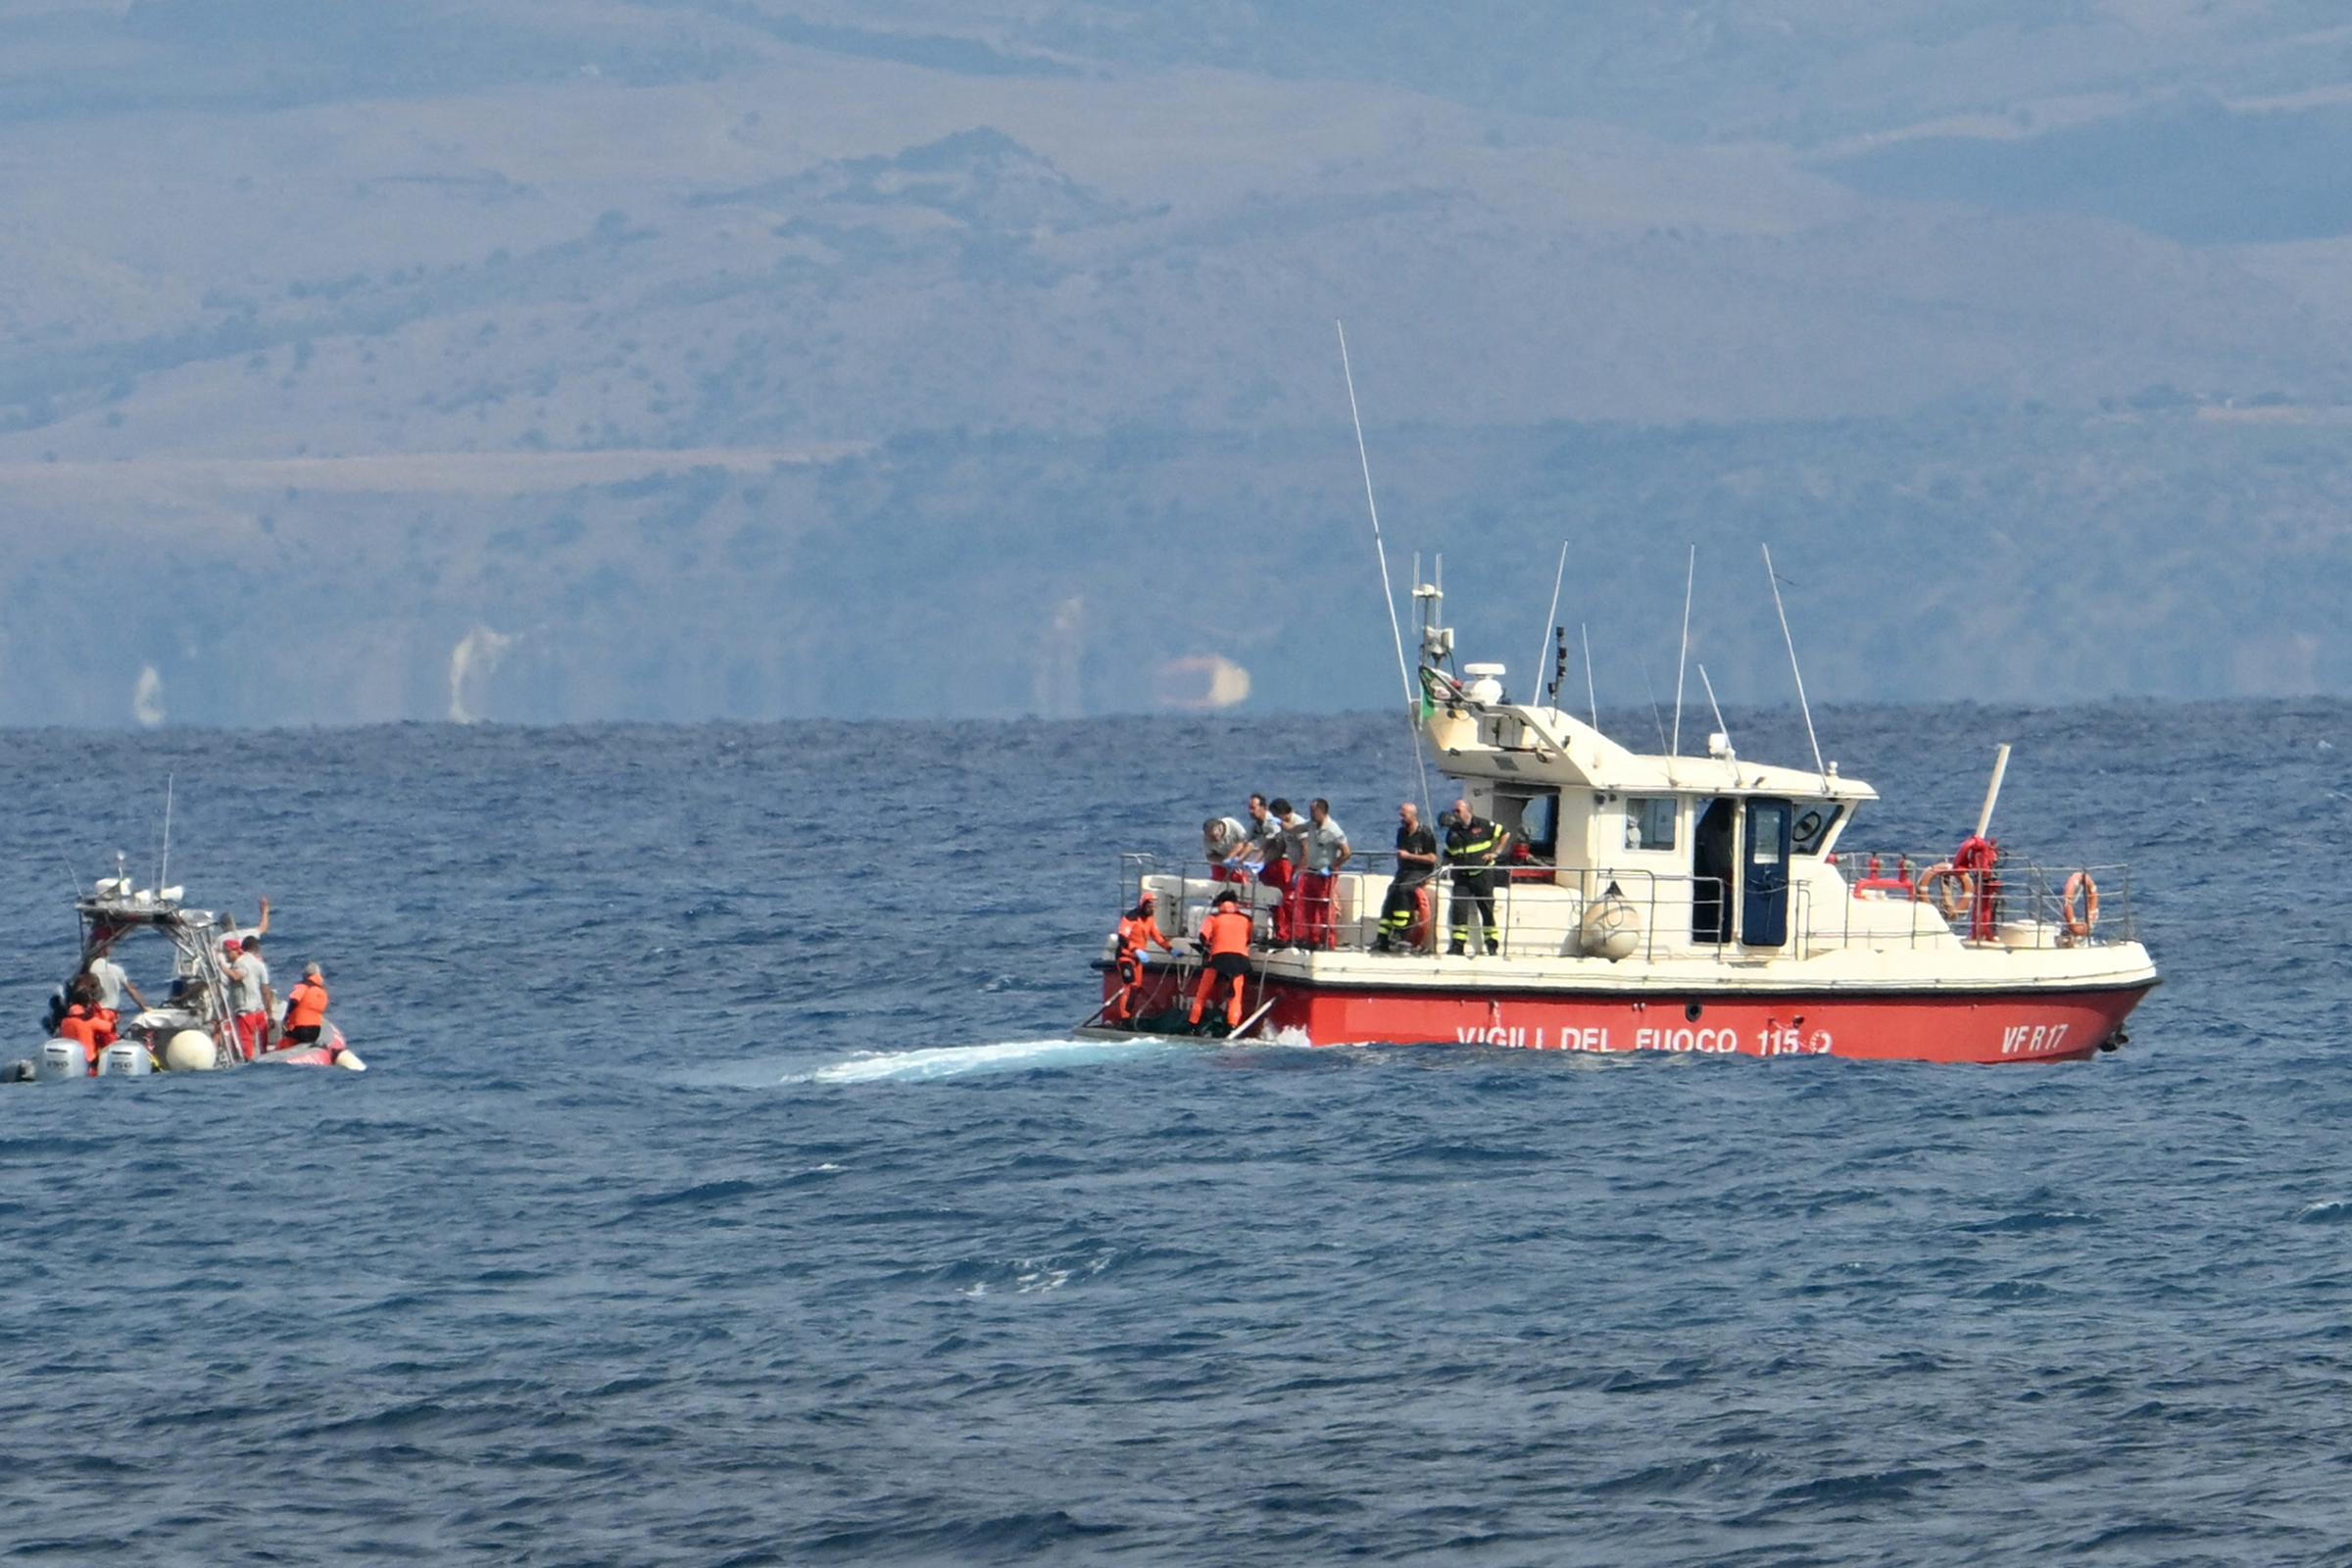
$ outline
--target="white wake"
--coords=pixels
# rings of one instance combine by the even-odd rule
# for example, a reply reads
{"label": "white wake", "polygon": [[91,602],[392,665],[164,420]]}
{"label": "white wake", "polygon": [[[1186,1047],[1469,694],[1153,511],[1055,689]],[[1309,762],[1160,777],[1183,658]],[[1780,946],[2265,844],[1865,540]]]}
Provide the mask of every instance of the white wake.
{"label": "white wake", "polygon": [[859,1054],[809,1072],[787,1074],[780,1081],[786,1084],[851,1084],[897,1081],[921,1081],[969,1075],[1086,1065],[1140,1059],[1193,1048],[1158,1038],[1129,1041],[1053,1039]]}

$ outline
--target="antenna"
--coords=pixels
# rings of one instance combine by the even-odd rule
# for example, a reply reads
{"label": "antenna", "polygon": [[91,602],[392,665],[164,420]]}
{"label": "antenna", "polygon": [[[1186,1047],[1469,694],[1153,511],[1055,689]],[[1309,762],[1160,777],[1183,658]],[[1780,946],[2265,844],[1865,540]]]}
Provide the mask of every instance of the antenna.
{"label": "antenna", "polygon": [[1556,625],[1552,629],[1553,641],[1553,665],[1547,693],[1547,702],[1554,711],[1558,711],[1558,694],[1568,667],[1568,656],[1564,626]]}
{"label": "antenna", "polygon": [[1429,788],[1416,710],[1418,706],[1412,676],[1408,670],[1402,647],[1400,625],[1395,602],[1368,462],[1368,451],[1363,434],[1343,323],[1335,319],[1351,416],[1367,497],[1367,503],[1383,585],[1384,601],[1390,618],[1408,723],[1413,739],[1413,753],[1420,779],[1425,815],[1429,806]]}
{"label": "antenna", "polygon": [[1682,628],[1681,649],[1679,655],[1674,727],[1669,756],[1679,756],[1679,738],[1685,683],[1685,672],[1689,660],[1690,624],[1695,564],[1695,544],[1690,547]]}
{"label": "antenna", "polygon": [[[1545,617],[1545,643],[1550,640],[1554,626],[1564,574],[1565,562],[1568,550],[1568,541],[1563,540],[1555,572],[1555,585],[1550,607]],[[1539,660],[1530,669],[1539,670],[1543,667],[1543,660],[1545,649],[1540,645]]]}
{"label": "antenna", "polygon": [[1594,694],[1592,664],[1590,649],[1589,632],[1585,624],[1580,622],[1580,634],[1588,679],[1588,696],[1591,724],[1594,731],[1598,734],[1596,698]]}
{"label": "antenna", "polygon": [[1773,567],[1768,544],[1761,549],[1789,659],[1817,772],[1821,774],[1825,795],[1829,790],[1827,770],[1823,763],[1794,648],[1780,589],[1780,580]]}
{"label": "antenna", "polygon": [[1976,830],[1976,838],[1984,838],[1987,832],[1997,798],[2002,786],[2011,751],[2010,744],[2003,742],[1998,747],[1994,765]]}
{"label": "antenna", "polygon": [[1727,747],[1731,745],[1728,723],[1724,718],[1703,663],[1697,665],[1716,722],[1717,730],[1723,734]]}
{"label": "antenna", "polygon": [[1662,750],[1667,746],[1667,737],[1663,718],[1654,692],[1645,659],[1636,655],[1643,680],[1645,695],[1653,711],[1653,716]]}
{"label": "antenna", "polygon": [[167,802],[156,890],[158,899],[162,898],[164,888],[169,885],[168,870],[172,809],[174,774],[167,773]]}

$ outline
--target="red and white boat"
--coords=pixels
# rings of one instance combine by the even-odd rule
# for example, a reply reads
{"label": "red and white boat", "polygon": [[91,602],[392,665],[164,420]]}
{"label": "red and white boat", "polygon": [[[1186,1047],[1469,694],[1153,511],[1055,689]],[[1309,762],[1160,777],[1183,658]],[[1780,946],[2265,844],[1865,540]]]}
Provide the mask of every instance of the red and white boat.
{"label": "red and white boat", "polygon": [[[1446,954],[1441,906],[1405,953],[1373,951],[1390,877],[1387,857],[1357,856],[1338,881],[1331,947],[1251,952],[1241,1036],[1313,1043],[1477,1044],[1607,1054],[1827,1055],[1971,1063],[2084,1058],[2124,1043],[2126,1018],[2159,981],[2148,952],[2133,936],[2127,876],[2117,867],[2043,868],[2003,853],[1986,837],[2000,768],[1976,832],[1948,858],[1840,853],[1874,789],[1826,763],[1807,769],[1748,762],[1715,733],[1704,757],[1635,754],[1559,708],[1507,702],[1498,664],[1451,666],[1452,633],[1435,624],[1439,594],[1423,586],[1421,737],[1448,786],[1435,805],[1466,799],[1475,813],[1508,828],[1530,858],[1504,862],[1495,880],[1499,953]],[[1265,939],[1277,892],[1127,856],[1122,896],[1151,892],[1177,953],[1152,955],[1131,1006],[1111,1007],[1120,985],[1107,952],[1100,961],[1105,1004],[1082,1033],[1227,1034],[1217,1005],[1204,1032],[1187,1023],[1200,959],[1194,935],[1218,893],[1240,892]]]}

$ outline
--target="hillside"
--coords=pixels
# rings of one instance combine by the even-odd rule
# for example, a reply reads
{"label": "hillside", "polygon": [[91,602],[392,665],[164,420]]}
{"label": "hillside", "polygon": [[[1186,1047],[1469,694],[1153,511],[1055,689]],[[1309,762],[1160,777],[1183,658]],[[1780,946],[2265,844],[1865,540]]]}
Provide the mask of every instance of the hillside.
{"label": "hillside", "polygon": [[[1366,5],[762,4],[748,0],[514,0],[489,8],[341,0],[0,2],[0,722],[127,723],[134,712],[211,722],[1105,710],[1168,701],[1162,661],[1212,655],[1248,667],[1256,706],[1378,703],[1393,684],[1331,321],[1347,318],[1392,539],[1446,556],[1455,608],[1527,661],[1563,536],[1619,701],[1673,651],[1654,607],[1676,608],[1683,545],[1699,542],[1728,700],[1767,698],[1781,658],[1754,553],[1767,537],[1792,581],[1815,689],[1854,698],[2344,689],[2352,341],[2352,109],[2336,71],[2352,33],[2319,5],[1985,5],[1723,0],[1668,8]],[[90,636],[88,596],[142,608]]]}

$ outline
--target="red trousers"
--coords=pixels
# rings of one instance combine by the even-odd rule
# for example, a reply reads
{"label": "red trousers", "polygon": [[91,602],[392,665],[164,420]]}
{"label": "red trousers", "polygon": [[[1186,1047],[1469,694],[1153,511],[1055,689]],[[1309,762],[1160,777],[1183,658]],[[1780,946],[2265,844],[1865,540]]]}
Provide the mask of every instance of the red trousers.
{"label": "red trousers", "polygon": [[1301,871],[1296,879],[1293,891],[1297,906],[1294,917],[1295,939],[1310,948],[1330,949],[1336,947],[1334,924],[1334,896],[1337,878],[1335,874]]}
{"label": "red trousers", "polygon": [[1285,859],[1268,862],[1258,874],[1260,884],[1276,889],[1281,896],[1272,912],[1272,940],[1279,945],[1296,941],[1295,872],[1291,862]]}

